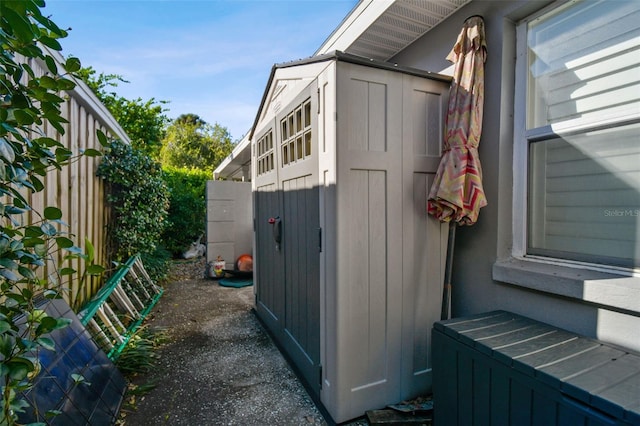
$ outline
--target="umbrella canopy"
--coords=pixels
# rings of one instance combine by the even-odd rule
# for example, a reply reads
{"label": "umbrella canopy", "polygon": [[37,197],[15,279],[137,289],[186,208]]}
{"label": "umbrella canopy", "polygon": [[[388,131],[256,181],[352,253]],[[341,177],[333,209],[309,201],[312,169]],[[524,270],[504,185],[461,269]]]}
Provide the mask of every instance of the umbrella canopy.
{"label": "umbrella canopy", "polygon": [[453,222],[463,225],[470,225],[476,222],[480,208],[487,204],[482,184],[482,171],[478,153],[478,149],[482,128],[484,93],[484,63],[486,59],[486,43],[483,18],[479,16],[473,16],[466,20],[454,46],[447,59],[455,64],[445,124],[445,134],[442,158],[429,194],[427,212],[443,222]]}
{"label": "umbrella canopy", "polygon": [[443,222],[449,222],[449,234],[445,265],[441,319],[448,319],[450,315],[451,279],[456,225],[471,225],[477,221],[480,208],[487,204],[482,185],[482,171],[478,153],[478,149],[482,128],[484,96],[484,63],[486,59],[486,43],[483,18],[479,16],[472,16],[466,20],[453,48],[447,57],[454,65],[453,81],[451,85],[445,128],[443,155],[428,197],[427,212]]}

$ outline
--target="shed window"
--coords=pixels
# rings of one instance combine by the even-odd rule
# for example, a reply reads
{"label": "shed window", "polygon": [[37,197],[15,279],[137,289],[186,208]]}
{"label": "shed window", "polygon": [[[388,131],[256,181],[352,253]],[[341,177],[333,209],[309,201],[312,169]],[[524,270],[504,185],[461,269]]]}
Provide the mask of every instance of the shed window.
{"label": "shed window", "polygon": [[301,161],[311,155],[312,140],[311,121],[311,101],[308,99],[301,104],[296,106],[290,114],[281,120],[282,138],[281,146],[283,166],[299,161]]}
{"label": "shed window", "polygon": [[273,134],[272,130],[270,130],[257,140],[257,151],[258,155],[257,166],[257,174],[260,175],[268,172],[274,169]]}
{"label": "shed window", "polygon": [[571,1],[526,21],[518,29],[518,36],[527,41],[520,44],[519,61],[526,60],[525,96],[515,96],[524,102],[520,141],[527,144],[528,185],[526,254],[631,268],[640,266],[640,24],[640,1]]}

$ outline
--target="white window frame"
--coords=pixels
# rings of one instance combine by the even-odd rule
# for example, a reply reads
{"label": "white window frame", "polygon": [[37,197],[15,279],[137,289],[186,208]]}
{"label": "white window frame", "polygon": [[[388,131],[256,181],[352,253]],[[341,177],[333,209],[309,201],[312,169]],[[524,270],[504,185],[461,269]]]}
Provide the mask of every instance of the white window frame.
{"label": "white window frame", "polygon": [[637,113],[624,117],[602,117],[598,123],[591,122],[588,126],[580,119],[564,122],[560,125],[549,126],[531,131],[526,131],[526,114],[527,110],[526,91],[528,82],[527,63],[527,24],[532,20],[566,3],[566,0],[553,3],[515,24],[516,43],[515,48],[516,57],[514,86],[513,133],[513,161],[512,218],[510,257],[498,260],[493,266],[493,276],[494,280],[575,299],[624,312],[640,314],[640,270],[553,258],[527,254],[529,140],[546,136],[550,134],[567,135],[590,127],[605,127],[610,124],[638,121]]}

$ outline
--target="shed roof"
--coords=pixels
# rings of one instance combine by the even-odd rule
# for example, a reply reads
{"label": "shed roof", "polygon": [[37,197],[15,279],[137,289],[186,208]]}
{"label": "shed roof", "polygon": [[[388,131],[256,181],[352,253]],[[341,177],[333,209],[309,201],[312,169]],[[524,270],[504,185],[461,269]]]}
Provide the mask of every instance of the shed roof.
{"label": "shed roof", "polygon": [[[368,66],[378,66],[393,57],[472,0],[361,0],[310,58],[276,65],[272,68],[254,123],[249,133],[251,138],[268,94],[276,70],[318,61],[337,59],[367,61]],[[235,158],[223,162],[214,172],[217,177],[230,177],[232,172],[236,173],[241,166]],[[243,146],[250,154],[250,144],[248,140]]]}
{"label": "shed roof", "polygon": [[[377,60],[339,51],[336,51],[328,53],[314,56],[309,58],[277,64],[273,66],[258,110],[251,130],[249,134],[249,139],[251,139],[263,114],[263,110],[267,105],[270,98],[275,91],[279,90],[279,86],[274,86],[274,81],[279,70],[294,68],[301,68],[309,65],[320,64],[332,61],[339,61],[394,71],[417,76],[448,82],[451,80],[451,77],[414,68],[407,67],[383,61]],[[309,80],[318,76],[320,67],[315,70],[310,70],[306,72],[302,72],[298,75],[294,72],[289,78],[295,76],[297,80],[302,81]]]}

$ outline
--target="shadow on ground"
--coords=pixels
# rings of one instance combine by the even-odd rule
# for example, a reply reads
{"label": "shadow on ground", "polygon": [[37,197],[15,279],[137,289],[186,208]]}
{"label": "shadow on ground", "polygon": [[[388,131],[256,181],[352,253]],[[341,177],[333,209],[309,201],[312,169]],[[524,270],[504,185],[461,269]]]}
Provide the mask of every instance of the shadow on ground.
{"label": "shadow on ground", "polygon": [[215,281],[203,278],[204,260],[177,262],[170,284],[165,285],[165,292],[147,320],[147,325],[153,329],[165,329],[169,340],[158,350],[159,360],[153,371],[132,379],[135,384],[155,383],[156,387],[144,396],[137,398],[135,408],[123,406],[121,423],[128,426],[189,425],[322,425],[326,422],[253,313],[253,286],[239,289],[222,287]]}

